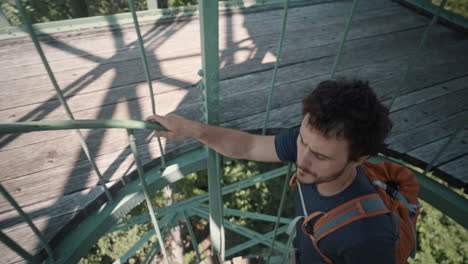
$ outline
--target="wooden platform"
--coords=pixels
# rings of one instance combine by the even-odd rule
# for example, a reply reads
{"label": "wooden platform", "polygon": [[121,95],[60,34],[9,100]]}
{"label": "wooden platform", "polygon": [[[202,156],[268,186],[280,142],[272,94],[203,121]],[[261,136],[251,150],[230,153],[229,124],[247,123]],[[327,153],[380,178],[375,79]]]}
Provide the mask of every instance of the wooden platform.
{"label": "wooden platform", "polygon": [[[459,124],[465,121],[465,128],[435,164],[438,175],[463,188],[468,181],[468,127],[466,123],[468,116],[468,36],[442,26],[435,26],[428,41],[392,111],[394,128],[388,141],[390,152],[423,165],[431,161],[440,146],[446,142]],[[151,114],[151,103],[137,44],[135,30],[131,24],[113,28],[99,28],[42,36],[42,46],[76,119],[142,119]],[[101,193],[96,187],[97,179],[81,149],[75,131],[52,131],[0,136],[0,181],[23,207],[47,238],[53,237],[65,223]],[[275,57],[275,48],[278,41],[282,10],[278,7],[227,11],[220,16],[221,118],[223,126],[247,130],[261,128]],[[274,99],[270,127],[289,127],[299,124],[301,117],[301,101],[320,81],[328,78],[352,1],[314,1],[297,5],[290,9],[286,36]],[[429,19],[388,0],[361,1],[351,29],[342,60],[337,75],[369,80],[381,99],[388,103],[428,23]],[[201,67],[198,17],[185,17],[143,24],[141,28],[144,38],[156,94],[157,110],[159,114],[177,113],[191,119],[201,118],[199,91],[194,86],[199,79],[197,72]],[[62,120],[67,118],[55,95],[52,85],[30,39],[23,38],[0,41],[0,124],[31,120]],[[83,131],[101,172],[112,183],[134,169],[125,130]],[[4,198],[0,197],[0,229],[32,253],[37,251],[39,242]],[[157,142],[145,143],[148,131],[141,131],[137,133],[140,152],[145,163],[160,155]],[[0,242],[0,263],[21,263],[22,259]],[[163,141],[165,151],[174,151],[192,142]]]}

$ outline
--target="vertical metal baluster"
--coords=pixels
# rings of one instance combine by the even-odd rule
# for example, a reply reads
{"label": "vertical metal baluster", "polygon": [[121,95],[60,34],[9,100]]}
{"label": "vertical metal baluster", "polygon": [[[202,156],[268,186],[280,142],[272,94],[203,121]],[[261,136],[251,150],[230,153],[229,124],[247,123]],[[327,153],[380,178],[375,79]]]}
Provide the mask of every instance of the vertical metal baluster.
{"label": "vertical metal baluster", "polygon": [[[3,186],[4,185],[0,184],[0,191],[5,198],[10,203],[23,219],[29,226],[38,237],[42,245],[46,251],[49,257],[51,257],[54,261],[55,259],[52,249],[45,238],[40,232],[34,224],[29,216],[23,211],[19,205]],[[17,250],[17,253],[21,254],[24,252],[18,252]]]}
{"label": "vertical metal baluster", "polygon": [[262,135],[266,135],[266,130],[268,123],[271,110],[271,106],[272,102],[274,89],[276,84],[277,74],[279,66],[283,43],[284,42],[286,25],[287,24],[288,8],[289,0],[284,0],[283,14],[282,21],[282,25],[280,35],[280,37],[278,41],[276,52],[276,58],[271,84],[270,90],[267,102],[265,119],[263,125],[262,131]]}
{"label": "vertical metal baluster", "polygon": [[138,152],[135,140],[136,141],[133,130],[127,129],[128,136],[131,150],[134,156],[135,161],[139,178],[142,185],[143,191],[151,219],[154,228],[157,235],[158,239],[163,255],[165,263],[169,264],[167,254],[165,249],[157,219],[156,218],[153,206],[152,205],[151,200],[146,182],[144,176],[144,172]]}
{"label": "vertical metal baluster", "polygon": [[[141,35],[140,29],[135,7],[134,0],[128,0],[129,7],[132,15],[135,28],[137,35],[141,56],[145,71],[145,75],[148,83],[150,94],[152,107],[152,111],[153,115],[156,115],[156,108],[153,88],[152,83],[152,79],[151,77],[144,45],[143,39]],[[166,163],[163,149],[160,137],[157,137],[159,147],[161,154],[160,158],[162,166],[162,168],[166,168]]]}
{"label": "vertical metal baluster", "polygon": [[[199,71],[203,76],[202,84],[206,92],[206,108],[205,119],[208,124],[219,125],[219,40],[218,1],[206,0],[199,0],[201,47],[203,71]],[[221,191],[219,170],[220,166],[218,164],[220,161],[218,154],[212,149],[208,147],[207,154],[208,180],[210,212],[210,230],[212,254],[217,257],[222,261],[224,260],[224,245],[223,206]]]}
{"label": "vertical metal baluster", "polygon": [[421,52],[422,49],[428,37],[430,31],[437,21],[439,17],[441,12],[445,5],[447,1],[448,0],[442,0],[442,1],[432,19],[429,25],[426,29],[419,43],[417,48],[414,53],[412,58],[411,58],[409,63],[403,76],[393,95],[390,103],[388,108],[391,109],[395,102],[396,98],[400,95],[402,88],[406,84],[409,74]]}
{"label": "vertical metal baluster", "polygon": [[191,239],[192,245],[197,257],[199,263],[200,262],[202,261],[198,248],[198,243],[194,232],[192,226],[190,222],[190,219],[185,210],[183,211],[183,215],[185,219],[188,231]]}
{"label": "vertical metal baluster", "polygon": [[423,174],[427,174],[432,168],[435,163],[445,151],[448,147],[453,141],[461,132],[466,124],[468,124],[468,120],[464,121],[466,122],[461,122],[455,131],[452,135],[443,146],[442,146],[434,157],[426,167],[423,173]]}
{"label": "vertical metal baluster", "polygon": [[19,256],[23,257],[24,260],[28,261],[28,263],[41,263],[38,258],[33,256],[30,254],[20,246],[1,231],[0,232],[0,241],[1,241],[8,247],[12,250],[16,252]]}
{"label": "vertical metal baluster", "polygon": [[284,179],[282,194],[279,207],[277,213],[277,218],[275,224],[271,245],[270,246],[266,263],[268,264],[270,263],[270,259],[274,245],[281,216],[283,210],[284,204],[286,197],[287,189],[292,170],[292,163],[288,163],[288,171],[286,175],[285,176],[285,181]]}
{"label": "vertical metal baluster", "polygon": [[341,58],[346,40],[348,35],[351,24],[359,2],[359,0],[353,0],[353,3],[351,12],[346,25],[344,33],[340,42],[339,48],[333,64],[332,69],[330,75],[330,79],[334,79],[335,77],[336,70]]}
{"label": "vertical metal baluster", "polygon": [[289,262],[287,262],[287,259],[288,255],[292,257],[295,257],[295,253],[293,256],[291,253],[291,249],[293,241],[296,235],[296,229],[294,229],[294,231],[289,236],[287,243],[287,250],[283,256],[283,259],[281,263],[287,263],[292,262],[291,261],[290,259]]}
{"label": "vertical metal baluster", "polygon": [[[33,27],[21,3],[21,0],[15,0],[18,11],[22,20],[25,25],[30,36],[38,53],[49,76],[55,90],[58,98],[61,104],[65,108],[66,113],[70,120],[74,120],[73,115],[60,88],[46,58],[37,38]],[[92,166],[98,177],[100,185],[102,186],[107,197],[111,202],[112,196],[105,184],[106,182],[99,170],[94,160],[91,156],[88,147],[82,134],[80,130],[76,130],[79,137],[80,143],[84,152]]]}

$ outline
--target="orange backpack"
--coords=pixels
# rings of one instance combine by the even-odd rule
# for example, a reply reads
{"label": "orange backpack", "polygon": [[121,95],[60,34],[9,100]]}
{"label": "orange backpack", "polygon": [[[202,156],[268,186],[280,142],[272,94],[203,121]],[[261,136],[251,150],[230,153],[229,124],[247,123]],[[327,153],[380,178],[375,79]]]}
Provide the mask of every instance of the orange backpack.
{"label": "orange backpack", "polygon": [[[311,214],[306,217],[301,227],[303,232],[310,237],[317,251],[328,264],[333,264],[332,260],[325,255],[319,248],[318,244],[321,239],[344,226],[360,219],[391,213],[398,231],[399,235],[395,252],[397,264],[404,264],[410,256],[414,258],[416,250],[416,222],[420,206],[417,196],[419,191],[419,185],[416,176],[406,167],[390,162],[383,162],[375,163],[365,162],[362,166],[369,179],[375,186],[377,193],[361,196],[351,200],[327,212],[318,211]],[[299,184],[294,173],[289,183],[290,187],[295,187]],[[291,224],[288,232],[291,232],[296,223],[300,217],[298,217]],[[305,209],[301,188],[298,188],[302,202],[304,213]],[[313,226],[308,222],[319,217]]]}

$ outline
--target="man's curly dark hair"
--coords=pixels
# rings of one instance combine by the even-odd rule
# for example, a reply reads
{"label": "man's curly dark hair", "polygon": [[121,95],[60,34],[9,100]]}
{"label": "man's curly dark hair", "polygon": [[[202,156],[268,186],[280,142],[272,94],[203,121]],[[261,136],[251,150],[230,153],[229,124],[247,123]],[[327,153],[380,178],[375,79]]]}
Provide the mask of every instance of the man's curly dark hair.
{"label": "man's curly dark hair", "polygon": [[392,127],[392,123],[389,117],[389,110],[378,99],[375,93],[369,86],[368,82],[357,80],[350,80],[342,78],[337,80],[329,80],[319,83],[316,89],[307,97],[303,100],[303,115],[309,114],[309,125],[327,136],[331,135],[342,136],[349,142],[350,149],[349,160],[357,160],[360,156],[371,155],[375,155],[379,152],[386,146],[384,142]]}

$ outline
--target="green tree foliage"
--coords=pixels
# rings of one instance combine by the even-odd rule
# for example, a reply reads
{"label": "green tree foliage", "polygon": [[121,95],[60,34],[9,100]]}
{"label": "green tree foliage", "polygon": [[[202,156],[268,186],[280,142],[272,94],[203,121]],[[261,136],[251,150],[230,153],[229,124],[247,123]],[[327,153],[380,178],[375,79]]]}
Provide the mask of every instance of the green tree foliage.
{"label": "green tree foliage", "polygon": [[[43,22],[47,22],[72,18],[71,13],[67,0],[31,0],[23,3],[25,8],[26,12],[33,23]],[[20,20],[19,15],[14,2],[5,2],[0,5],[11,25],[18,25],[22,24]]]}
{"label": "green tree foliage", "polygon": [[[69,19],[74,17],[71,8],[74,4],[87,6],[87,12],[89,16],[95,16],[106,15],[129,12],[128,4],[128,0],[109,0],[105,1],[99,0],[30,0],[24,3],[27,11],[33,23],[48,22]],[[16,26],[21,24],[16,8],[13,2],[3,2],[0,6],[5,15],[12,25]],[[464,0],[449,0],[446,5],[446,9],[468,18],[468,1]],[[197,4],[197,0],[158,0],[158,5],[160,8],[175,7]],[[135,0],[136,10],[147,10],[147,0]],[[441,0],[425,0],[430,1],[436,5],[440,4]]]}
{"label": "green tree foliage", "polygon": [[418,222],[417,229],[419,248],[415,259],[410,259],[409,264],[451,264],[468,263],[468,245],[466,242],[468,239],[468,231],[447,216],[431,206],[427,203],[423,202],[423,205]]}
{"label": "green tree foliage", "polygon": [[[461,15],[468,18],[468,1],[466,0],[448,0],[445,6],[445,9],[457,14]],[[441,0],[431,0],[435,5],[439,6],[441,2]]]}
{"label": "green tree foliage", "polygon": [[[128,5],[128,0],[53,0],[30,0],[23,3],[27,13],[33,23],[38,23],[56,21],[70,19],[74,17],[71,8],[74,4],[87,7],[87,12],[89,16],[95,16],[108,15],[127,12],[130,12]],[[11,25],[15,26],[22,25],[14,2],[2,2],[0,6]],[[158,0],[159,8],[176,7],[197,4],[197,0]],[[147,10],[147,0],[135,0],[135,4],[137,11]]]}
{"label": "green tree foliage", "polygon": [[[445,215],[428,204],[423,202],[424,206],[418,220],[417,232],[419,244],[416,259],[409,259],[409,264],[449,264],[468,263],[468,231]],[[268,182],[258,183],[251,187],[223,196],[224,208],[229,208],[272,215],[276,215],[280,199],[284,177],[279,177]],[[136,225],[126,230],[114,232],[100,239],[87,256],[80,263],[85,264],[110,263],[116,258],[124,254],[127,249],[151,228],[150,222]],[[284,164],[272,163],[259,163],[248,161],[231,161],[224,165],[222,184],[223,186],[243,180],[263,172],[277,168]],[[171,186],[174,190],[174,200],[179,201],[208,192],[207,171],[202,171],[187,176]],[[274,224],[241,217],[226,216],[226,219],[261,233],[265,233],[273,230]],[[191,222],[196,233],[197,241],[204,241],[208,236],[208,220],[197,217],[191,217]],[[295,199],[293,189],[289,188],[287,199],[283,213],[284,217],[294,217]],[[184,232],[185,258],[184,263],[196,263],[196,258],[187,232]],[[154,236],[151,241],[144,245],[135,255],[129,263],[140,263],[155,240]],[[232,232],[226,231],[227,248],[246,241],[244,237]],[[256,246],[239,253],[239,255],[261,255],[268,251],[265,246]],[[159,191],[153,198],[154,204],[158,207],[164,206],[164,195]],[[132,211],[127,217],[135,216],[147,211],[144,203]],[[278,240],[285,242],[287,238],[281,235]]]}

